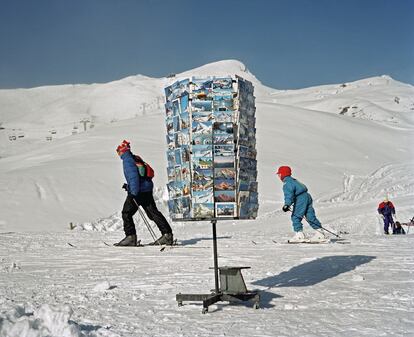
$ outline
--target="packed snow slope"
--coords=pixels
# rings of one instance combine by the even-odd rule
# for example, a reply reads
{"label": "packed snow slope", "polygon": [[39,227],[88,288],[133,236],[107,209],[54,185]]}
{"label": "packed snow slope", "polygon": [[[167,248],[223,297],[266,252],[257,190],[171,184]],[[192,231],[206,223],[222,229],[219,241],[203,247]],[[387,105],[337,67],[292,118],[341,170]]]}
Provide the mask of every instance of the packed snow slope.
{"label": "packed snow slope", "polygon": [[[164,86],[175,79],[189,76],[224,75],[238,74],[254,83],[257,107],[257,141],[259,172],[260,215],[264,216],[279,207],[275,203],[281,203],[281,184],[273,173],[280,164],[293,166],[294,175],[305,182],[316,199],[327,204],[337,203],[344,199],[355,203],[378,202],[386,193],[392,198],[413,198],[414,88],[385,76],[341,84],[287,91],[275,90],[262,85],[240,62],[229,60],[206,65],[169,78],[154,79],[139,75],[104,84],[51,86],[30,89],[0,90],[0,199],[0,229],[17,231],[60,230],[68,228],[69,222],[78,223],[106,217],[119,211],[125,196],[121,187],[124,181],[120,162],[114,150],[118,143],[124,139],[132,141],[132,149],[153,165],[156,171],[155,185],[160,189],[165,188],[166,179],[165,132],[162,95]],[[359,192],[352,191],[375,178],[375,186]]]}
{"label": "packed snow slope", "polygon": [[[414,105],[414,88],[383,76],[349,83],[286,91],[264,87],[239,61],[221,61],[179,74],[175,78],[196,75],[239,75],[254,82],[257,107],[257,139],[260,206],[259,217],[252,221],[220,221],[217,225],[219,266],[251,266],[243,272],[248,289],[259,291],[261,308],[253,311],[251,302],[233,306],[223,302],[210,306],[208,315],[202,315],[200,302],[176,306],[175,293],[208,293],[213,286],[211,226],[205,222],[171,224],[180,246],[162,250],[155,246],[122,248],[106,246],[123,238],[120,212],[125,196],[121,187],[124,181],[120,160],[114,151],[123,138],[131,141],[133,151],[142,155],[156,169],[155,194],[159,207],[167,214],[164,200],[166,177],[164,113],[162,107],[162,87],[174,78],[151,79],[140,75],[104,84],[47,87],[0,91],[0,336],[15,337],[63,336],[67,337],[206,336],[318,336],[340,337],[345,336],[414,336],[413,229],[405,236],[382,236],[382,222],[375,212],[378,204],[386,194],[396,204],[398,220],[405,222],[414,215]],[[294,175],[305,183],[314,197],[317,214],[325,227],[341,235],[340,240],[318,245],[288,245],[285,240],[292,234],[289,216],[280,210],[283,204],[282,185],[274,173],[278,165],[292,165]],[[152,240],[137,214],[137,235],[145,242]],[[71,221],[75,230],[68,230]]]}

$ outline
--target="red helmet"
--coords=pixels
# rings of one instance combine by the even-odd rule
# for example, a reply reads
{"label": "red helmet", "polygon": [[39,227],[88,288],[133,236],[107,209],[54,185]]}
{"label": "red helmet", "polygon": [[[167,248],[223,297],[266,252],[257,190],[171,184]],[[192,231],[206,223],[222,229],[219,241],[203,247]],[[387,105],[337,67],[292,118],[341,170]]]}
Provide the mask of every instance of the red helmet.
{"label": "red helmet", "polygon": [[117,149],[116,150],[119,156],[120,154],[120,156],[124,153],[130,150],[130,142],[129,142],[125,140],[117,147]]}
{"label": "red helmet", "polygon": [[291,168],[288,166],[281,166],[276,173],[278,174],[281,180],[282,180],[287,176],[291,176],[292,172],[291,173]]}

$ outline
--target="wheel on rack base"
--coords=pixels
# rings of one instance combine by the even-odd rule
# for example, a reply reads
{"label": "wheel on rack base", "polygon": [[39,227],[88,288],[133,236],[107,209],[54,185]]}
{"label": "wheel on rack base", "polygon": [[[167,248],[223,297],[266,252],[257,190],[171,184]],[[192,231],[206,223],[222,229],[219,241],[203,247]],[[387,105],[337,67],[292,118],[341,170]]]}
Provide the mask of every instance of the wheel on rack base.
{"label": "wheel on rack base", "polygon": [[202,314],[206,314],[208,312],[208,308],[203,308],[202,310]]}
{"label": "wheel on rack base", "polygon": [[259,309],[260,307],[260,306],[259,302],[255,302],[253,306],[254,309]]}

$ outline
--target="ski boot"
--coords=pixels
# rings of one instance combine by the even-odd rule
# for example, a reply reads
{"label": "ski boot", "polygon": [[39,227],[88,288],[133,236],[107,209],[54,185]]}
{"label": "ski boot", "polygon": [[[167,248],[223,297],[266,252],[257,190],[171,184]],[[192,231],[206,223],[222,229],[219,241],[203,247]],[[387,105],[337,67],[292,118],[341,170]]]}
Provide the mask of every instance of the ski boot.
{"label": "ski boot", "polygon": [[292,238],[287,241],[290,243],[299,243],[308,242],[308,240],[305,236],[303,232],[304,231],[297,231],[299,232],[295,232],[295,234]]}
{"label": "ski boot", "polygon": [[323,230],[321,230],[315,229],[316,233],[310,238],[310,242],[318,243],[327,242],[328,240],[327,236],[324,234]]}
{"label": "ski boot", "polygon": [[114,244],[114,246],[137,246],[137,236],[135,235],[129,235],[127,236],[119,242]]}
{"label": "ski boot", "polygon": [[165,233],[159,238],[150,245],[173,245],[174,240],[173,239],[173,234],[171,233]]}

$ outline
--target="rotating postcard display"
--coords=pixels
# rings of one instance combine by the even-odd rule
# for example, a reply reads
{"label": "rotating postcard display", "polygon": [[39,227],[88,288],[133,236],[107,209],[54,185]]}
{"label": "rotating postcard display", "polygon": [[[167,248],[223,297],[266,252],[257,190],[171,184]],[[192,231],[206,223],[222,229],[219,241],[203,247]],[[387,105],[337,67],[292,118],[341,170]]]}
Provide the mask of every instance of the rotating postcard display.
{"label": "rotating postcard display", "polygon": [[168,174],[169,210],[172,220],[209,220],[217,218],[252,219],[257,218],[258,206],[255,124],[255,100],[252,83],[237,76],[222,78],[215,77],[183,79],[165,88],[166,102],[166,113]]}

